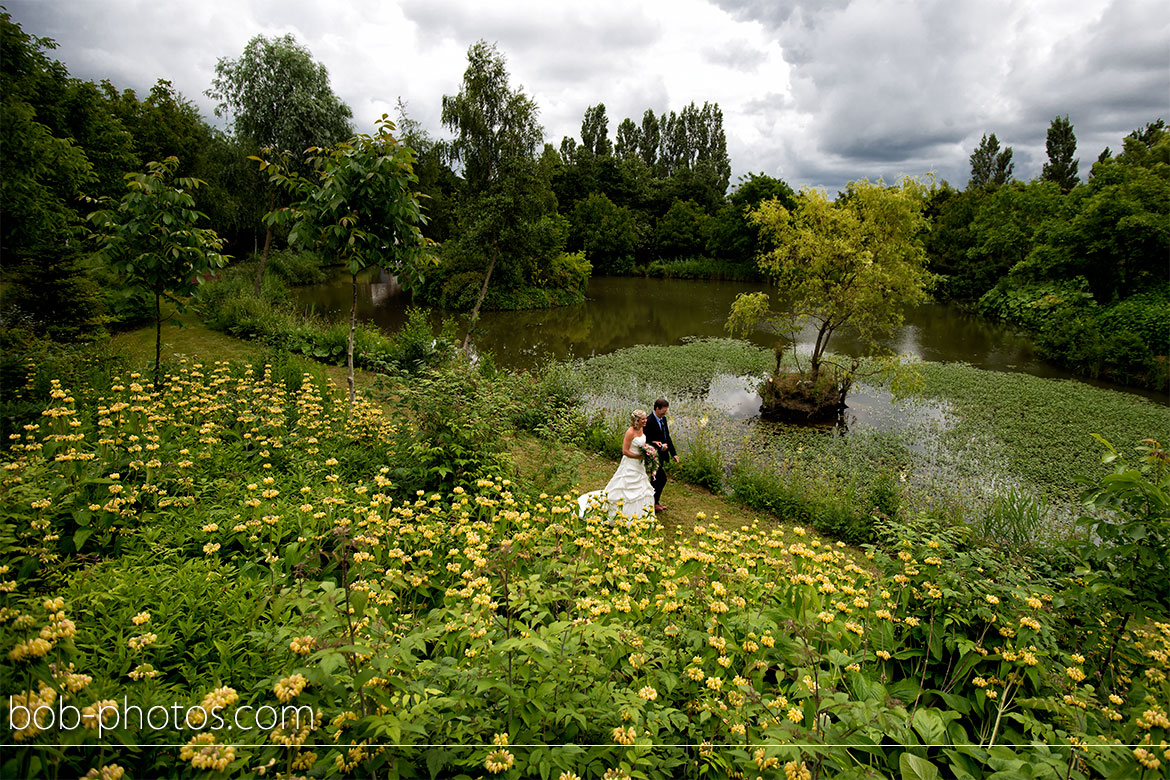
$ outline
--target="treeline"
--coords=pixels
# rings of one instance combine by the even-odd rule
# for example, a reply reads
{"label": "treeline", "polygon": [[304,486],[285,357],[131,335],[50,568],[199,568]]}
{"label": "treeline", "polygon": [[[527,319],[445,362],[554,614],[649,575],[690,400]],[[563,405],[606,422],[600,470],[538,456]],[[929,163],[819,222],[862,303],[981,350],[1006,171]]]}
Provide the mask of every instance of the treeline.
{"label": "treeline", "polygon": [[[510,85],[505,59],[495,46],[480,41],[469,48],[467,69],[456,94],[442,97],[443,140],[433,136],[399,106],[397,138],[410,149],[435,260],[414,292],[416,303],[460,310],[531,308],[580,302],[591,274],[759,279],[760,234],[748,212],[770,198],[793,210],[801,196],[779,178],[752,173],[732,185],[722,110],[712,101],[669,110],[653,107],[617,123],[614,134],[603,102],[587,108],[578,137],[547,144],[533,99]],[[50,55],[54,42],[25,33],[6,13],[0,13],[0,83],[5,174],[0,190],[0,249],[4,257],[2,314],[6,331],[15,323],[62,340],[84,340],[113,327],[149,320],[150,296],[124,289],[117,269],[93,254],[83,222],[97,200],[125,194],[124,175],[171,156],[179,160],[176,176],[204,180],[194,194],[196,208],[236,259],[259,256],[256,295],[268,256],[288,244],[279,221],[265,218],[290,202],[249,156],[282,156],[294,170],[308,147],[333,145],[352,135],[351,111],[331,90],[327,70],[290,36],[253,39],[238,58],[221,58],[207,92],[228,124],[225,131],[206,123],[193,103],[162,79],[145,95],[76,79]],[[1087,374],[1158,387],[1166,382],[1167,260],[1170,255],[1170,137],[1161,119],[1131,133],[1116,156],[1107,149],[1081,181],[1072,126],[1067,117],[1055,119],[1049,132],[1049,161],[1034,182],[1013,181],[1012,150],[990,134],[971,155],[971,179],[962,191],[944,182],[932,188],[926,210],[932,226],[923,238],[940,299],[959,301],[1033,331],[1043,354]]]}
{"label": "treeline", "polygon": [[509,85],[505,59],[496,47],[481,41],[469,48],[467,69],[458,95],[443,97],[442,122],[453,135],[452,140],[436,140],[400,109],[400,127],[405,142],[417,151],[419,183],[429,214],[428,234],[440,243],[440,265],[430,273],[423,297],[448,309],[517,308],[581,301],[589,274],[614,274],[754,278],[758,231],[747,220],[747,210],[774,196],[794,204],[794,193],[785,182],[761,174],[748,176],[728,195],[731,171],[721,110],[716,103],[690,104],[677,111],[645,110],[639,122],[623,118],[611,140],[609,118],[603,102],[585,109],[579,138],[564,137],[558,147],[544,141],[534,101]]}
{"label": "treeline", "polygon": [[981,314],[1013,323],[1033,333],[1040,354],[1086,375],[1157,388],[1167,387],[1167,355],[1170,351],[1170,187],[1170,134],[1161,118],[1127,135],[1121,153],[1105,149],[1081,181],[1073,128],[1067,117],[1056,117],[1047,131],[1048,158],[1039,177],[1029,182],[1012,181],[1011,147],[1001,149],[996,135],[986,136],[971,157],[971,179],[961,192],[945,183],[933,190],[928,210],[933,226],[925,241],[932,270],[939,275],[936,297],[969,303]]}
{"label": "treeline", "polygon": [[[0,124],[5,172],[0,188],[0,251],[4,259],[2,315],[6,331],[16,324],[64,341],[89,339],[110,327],[148,320],[153,303],[145,292],[125,289],[119,270],[102,261],[86,238],[85,219],[105,199],[116,199],[126,193],[125,174],[144,170],[147,163],[177,157],[176,176],[199,178],[205,184],[191,193],[204,222],[226,239],[232,255],[244,255],[260,244],[269,200],[255,165],[246,158],[258,148],[254,138],[226,133],[206,123],[194,104],[161,78],[144,97],[106,81],[97,84],[70,77],[64,65],[49,56],[56,43],[25,33],[7,12],[0,14]],[[341,138],[351,131],[346,123]],[[338,139],[316,136],[322,142]]]}

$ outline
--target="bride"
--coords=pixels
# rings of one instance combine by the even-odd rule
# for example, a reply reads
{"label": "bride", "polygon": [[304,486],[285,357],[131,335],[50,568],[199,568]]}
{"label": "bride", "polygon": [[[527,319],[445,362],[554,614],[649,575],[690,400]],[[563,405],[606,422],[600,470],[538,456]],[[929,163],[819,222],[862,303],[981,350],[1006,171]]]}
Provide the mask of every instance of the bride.
{"label": "bride", "polygon": [[653,515],[654,491],[643,462],[644,455],[647,445],[643,429],[647,421],[647,414],[641,410],[635,410],[630,417],[630,426],[624,434],[622,449],[623,456],[615,473],[604,490],[589,492],[579,497],[580,516],[584,516],[590,506],[602,507],[611,519],[617,514],[630,518]]}

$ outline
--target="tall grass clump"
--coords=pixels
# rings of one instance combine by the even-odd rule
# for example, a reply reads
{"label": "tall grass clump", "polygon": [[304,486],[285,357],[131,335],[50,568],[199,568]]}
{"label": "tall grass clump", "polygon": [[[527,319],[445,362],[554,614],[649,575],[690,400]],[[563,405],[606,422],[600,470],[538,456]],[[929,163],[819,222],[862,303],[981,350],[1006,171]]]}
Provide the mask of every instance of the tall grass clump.
{"label": "tall grass clump", "polygon": [[1016,488],[1009,488],[994,496],[985,512],[974,521],[974,530],[977,538],[984,544],[1020,554],[1028,554],[1041,544],[1043,540],[1051,535],[1053,530],[1048,510],[1041,500]]}
{"label": "tall grass clump", "polygon": [[696,431],[687,437],[681,449],[679,463],[667,466],[681,479],[692,484],[700,486],[716,494],[723,492],[725,471],[724,458],[717,441],[709,429],[709,419],[705,417],[700,420]]}

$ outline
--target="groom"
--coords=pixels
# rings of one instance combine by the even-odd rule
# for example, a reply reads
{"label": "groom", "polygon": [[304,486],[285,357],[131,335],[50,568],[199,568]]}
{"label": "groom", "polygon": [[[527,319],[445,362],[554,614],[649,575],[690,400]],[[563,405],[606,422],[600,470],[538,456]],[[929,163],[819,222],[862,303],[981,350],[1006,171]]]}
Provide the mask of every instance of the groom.
{"label": "groom", "polygon": [[665,465],[667,457],[671,457],[677,463],[678,457],[670,435],[666,417],[669,407],[668,400],[660,397],[655,401],[653,414],[648,417],[644,431],[647,442],[655,446],[660,453],[659,468],[651,480],[655,496],[655,511],[659,512],[667,509],[659,501],[667,480]]}

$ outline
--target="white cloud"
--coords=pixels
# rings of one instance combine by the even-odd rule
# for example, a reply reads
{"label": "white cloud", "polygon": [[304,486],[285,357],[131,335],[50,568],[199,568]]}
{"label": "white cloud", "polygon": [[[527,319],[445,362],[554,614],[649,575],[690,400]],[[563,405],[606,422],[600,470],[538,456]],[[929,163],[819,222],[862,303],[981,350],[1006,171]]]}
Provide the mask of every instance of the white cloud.
{"label": "white cloud", "polygon": [[1170,17],[1162,0],[1041,0],[1024,4],[1008,0],[956,0],[944,3],[910,3],[899,0],[672,0],[547,3],[534,0],[418,0],[324,3],[302,0],[181,0],[148,4],[131,0],[6,0],[11,15],[30,34],[55,38],[61,46],[53,54],[77,76],[146,92],[158,77],[169,79],[210,118],[214,104],[206,96],[218,57],[237,57],[252,36],[293,33],[329,71],[335,92],[352,108],[358,129],[367,129],[402,96],[414,118],[438,135],[441,96],[458,90],[468,46],[480,38],[496,43],[507,58],[511,79],[538,102],[548,142],[578,133],[585,107],[605,102],[612,136],[621,119],[712,100],[722,107],[734,172],[763,171],[791,182],[836,188],[851,178],[920,174],[932,169],[959,186],[967,178],[967,157],[983,133],[993,132],[1016,149],[1017,176],[1034,177],[1044,159],[1044,135],[1051,117],[1068,113],[1078,133],[1083,171],[1107,143],[1117,149],[1126,132],[1170,111]]}

